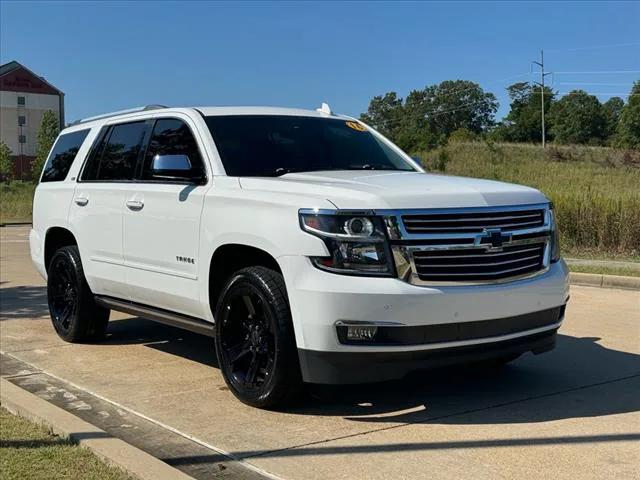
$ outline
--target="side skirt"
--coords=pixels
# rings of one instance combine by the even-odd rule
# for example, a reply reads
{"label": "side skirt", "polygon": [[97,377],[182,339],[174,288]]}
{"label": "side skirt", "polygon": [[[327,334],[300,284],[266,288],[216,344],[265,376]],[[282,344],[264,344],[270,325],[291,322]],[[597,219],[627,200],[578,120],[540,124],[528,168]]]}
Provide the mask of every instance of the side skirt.
{"label": "side skirt", "polygon": [[145,318],[167,325],[187,330],[196,333],[212,337],[216,334],[214,324],[201,319],[157,308],[111,297],[105,296],[96,296],[95,300],[98,305],[121,312],[127,313]]}

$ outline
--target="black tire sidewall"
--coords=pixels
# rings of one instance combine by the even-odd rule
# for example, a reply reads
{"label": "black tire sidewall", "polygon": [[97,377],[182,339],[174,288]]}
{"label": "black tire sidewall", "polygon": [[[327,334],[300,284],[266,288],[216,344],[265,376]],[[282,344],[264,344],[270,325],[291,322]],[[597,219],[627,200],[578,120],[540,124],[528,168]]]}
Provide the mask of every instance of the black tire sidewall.
{"label": "black tire sidewall", "polygon": [[49,275],[47,281],[47,295],[52,323],[57,334],[64,340],[70,342],[78,342],[96,340],[104,336],[109,314],[108,310],[96,305],[93,294],[88,285],[85,278],[79,251],[77,246],[65,246],[55,252],[49,264],[51,266],[60,261],[67,263],[71,268],[77,294],[76,304],[70,318],[70,323],[67,331],[60,329],[54,320],[54,313],[51,306],[51,284],[56,280],[54,275]]}
{"label": "black tire sidewall", "polygon": [[[282,403],[284,398],[295,392],[300,382],[296,350],[290,311],[285,291],[284,300],[278,293],[273,291],[274,283],[280,290],[284,290],[284,283],[280,274],[272,270],[262,267],[251,267],[239,271],[233,275],[223,290],[216,308],[216,334],[215,339],[218,364],[227,386],[238,399],[244,403],[258,408],[272,408]],[[275,356],[273,373],[261,389],[256,391],[249,391],[238,389],[230,377],[229,367],[226,363],[222,350],[222,338],[220,334],[224,317],[224,312],[228,300],[236,290],[246,288],[255,289],[265,302],[265,307],[269,309],[269,316],[274,330]]]}

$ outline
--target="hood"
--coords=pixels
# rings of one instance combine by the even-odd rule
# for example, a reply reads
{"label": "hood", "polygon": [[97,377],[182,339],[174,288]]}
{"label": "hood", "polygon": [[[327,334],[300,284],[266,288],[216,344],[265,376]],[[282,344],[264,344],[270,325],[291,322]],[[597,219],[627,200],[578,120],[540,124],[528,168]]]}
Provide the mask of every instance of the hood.
{"label": "hood", "polygon": [[[274,178],[254,177],[242,177],[240,182],[243,189],[299,194],[329,201],[341,209],[387,209],[475,207],[530,204],[548,202],[547,198],[537,190],[529,187],[494,181],[417,172],[379,171],[320,171],[322,172],[293,173]],[[313,208],[314,204],[301,207]]]}

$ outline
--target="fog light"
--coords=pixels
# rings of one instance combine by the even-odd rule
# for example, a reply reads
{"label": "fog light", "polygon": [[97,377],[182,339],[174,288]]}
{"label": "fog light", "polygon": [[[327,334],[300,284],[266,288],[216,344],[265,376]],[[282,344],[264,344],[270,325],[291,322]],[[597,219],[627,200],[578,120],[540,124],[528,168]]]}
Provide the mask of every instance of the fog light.
{"label": "fog light", "polygon": [[371,341],[374,337],[377,331],[377,326],[365,326],[351,325],[347,327],[347,340],[354,341]]}

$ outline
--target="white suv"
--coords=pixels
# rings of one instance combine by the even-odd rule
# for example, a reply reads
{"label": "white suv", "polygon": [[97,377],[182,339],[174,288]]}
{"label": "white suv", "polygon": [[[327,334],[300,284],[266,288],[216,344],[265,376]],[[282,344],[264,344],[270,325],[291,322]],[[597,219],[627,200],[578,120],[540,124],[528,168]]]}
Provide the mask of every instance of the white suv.
{"label": "white suv", "polygon": [[46,281],[52,323],[60,337],[71,342],[95,341],[105,336],[111,308],[215,337],[218,364],[231,391],[244,403],[265,408],[289,402],[300,392],[303,382],[326,384],[362,383],[399,378],[414,370],[470,361],[507,362],[526,352],[540,353],[553,348],[568,298],[568,271],[559,254],[552,207],[546,197],[535,189],[491,181],[430,174],[379,133],[355,119],[332,114],[326,105],[316,111],[252,107],[170,108],[154,106],[83,120],[63,129],[50,154],[35,194],[30,244],[32,260]]}

